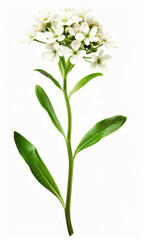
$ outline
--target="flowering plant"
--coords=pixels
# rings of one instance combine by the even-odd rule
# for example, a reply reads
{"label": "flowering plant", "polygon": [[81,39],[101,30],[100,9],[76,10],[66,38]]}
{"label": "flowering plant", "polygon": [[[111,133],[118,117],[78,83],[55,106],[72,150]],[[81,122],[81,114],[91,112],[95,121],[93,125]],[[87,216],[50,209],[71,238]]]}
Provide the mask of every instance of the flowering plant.
{"label": "flowering plant", "polygon": [[[104,137],[112,133],[121,127],[126,122],[126,117],[121,115],[114,116],[103,120],[97,123],[87,132],[78,145],[75,151],[73,152],[71,144],[72,116],[70,103],[70,99],[73,94],[84,86],[95,77],[102,76],[104,69],[106,69],[106,62],[111,59],[111,55],[104,54],[104,46],[107,50],[109,46],[115,47],[115,45],[108,34],[104,32],[102,27],[98,21],[94,19],[91,10],[65,9],[58,12],[48,9],[35,16],[35,24],[28,29],[26,33],[26,37],[23,41],[29,44],[33,41],[41,43],[45,45],[45,51],[41,53],[43,58],[49,60],[58,64],[63,80],[63,86],[50,74],[41,69],[34,69],[48,78],[60,89],[64,96],[67,109],[68,121],[68,127],[66,135],[60,123],[49,98],[43,89],[37,85],[35,89],[36,95],[41,105],[47,112],[51,120],[57,129],[63,136],[66,143],[69,161],[69,171],[68,178],[66,203],[63,199],[58,187],[46,166],[40,157],[36,148],[30,142],[17,132],[14,132],[14,139],[19,152],[30,168],[33,174],[39,182],[59,199],[64,209],[69,236],[73,234],[73,229],[71,221],[70,213],[72,186],[73,172],[74,160],[77,154],[84,149],[89,147],[101,140]],[[91,68],[100,69],[100,72],[90,74],[81,79],[74,87],[68,95],[67,89],[67,76],[81,58],[90,63]]]}

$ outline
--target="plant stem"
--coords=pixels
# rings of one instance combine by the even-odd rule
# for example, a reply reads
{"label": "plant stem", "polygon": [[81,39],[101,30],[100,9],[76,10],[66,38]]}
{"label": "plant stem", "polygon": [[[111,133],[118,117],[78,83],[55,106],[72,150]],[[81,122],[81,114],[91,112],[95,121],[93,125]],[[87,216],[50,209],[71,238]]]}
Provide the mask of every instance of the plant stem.
{"label": "plant stem", "polygon": [[72,226],[70,213],[71,201],[72,188],[73,172],[73,158],[71,144],[71,136],[72,122],[72,118],[71,109],[67,92],[67,75],[65,74],[63,78],[63,91],[66,104],[68,117],[68,121],[67,138],[66,142],[67,146],[67,149],[69,161],[69,169],[68,176],[67,193],[66,201],[65,214],[68,231],[70,236],[74,233],[73,230]]}

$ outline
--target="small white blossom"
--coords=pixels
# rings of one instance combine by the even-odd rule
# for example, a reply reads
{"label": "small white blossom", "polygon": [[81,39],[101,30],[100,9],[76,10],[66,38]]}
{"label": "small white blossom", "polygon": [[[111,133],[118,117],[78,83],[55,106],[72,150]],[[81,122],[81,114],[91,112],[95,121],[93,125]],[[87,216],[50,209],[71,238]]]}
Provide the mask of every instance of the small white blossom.
{"label": "small white blossom", "polygon": [[21,43],[27,43],[29,45],[35,38],[36,40],[37,32],[37,31],[34,26],[29,27],[26,31],[25,36],[25,37],[22,41],[21,39]]}
{"label": "small white blossom", "polygon": [[71,53],[71,57],[70,60],[72,64],[76,64],[79,60],[80,58],[84,56],[85,52],[84,50],[79,50],[80,46],[81,46],[81,42],[77,40],[74,40],[71,44],[72,49],[70,53]]}
{"label": "small white blossom", "polygon": [[54,42],[53,44],[46,44],[45,48],[48,50],[42,53],[42,58],[47,59],[45,60],[50,60],[52,62],[56,62],[56,64],[59,60],[59,56],[63,56],[63,52],[62,48],[59,44],[58,42]]}
{"label": "small white blossom", "polygon": [[111,41],[111,37],[109,33],[105,33],[101,30],[103,29],[100,29],[99,34],[101,39],[101,43],[103,43],[103,46],[104,44],[107,49],[108,47],[108,46],[113,48],[117,48],[117,44],[115,42]]}
{"label": "small white blossom", "polygon": [[94,26],[99,27],[100,25],[98,21],[93,18],[95,17],[91,16],[87,16],[86,18],[85,16],[85,22],[87,22],[90,27],[91,25]]}
{"label": "small white blossom", "polygon": [[51,21],[53,16],[53,15],[50,9],[46,9],[43,11],[39,11],[39,15],[34,15],[34,17],[37,23],[44,23],[42,22],[46,23]]}
{"label": "small white blossom", "polygon": [[96,37],[97,29],[97,27],[95,26],[90,29],[88,23],[84,22],[81,24],[81,33],[77,33],[75,37],[76,39],[80,41],[83,40],[84,40],[84,42],[87,46],[91,43],[89,42],[94,42],[98,41],[98,37]]}
{"label": "small white blossom", "polygon": [[73,9],[60,9],[60,14],[57,16],[56,21],[57,21],[59,25],[64,26],[64,25],[69,26],[76,22],[77,22],[77,17],[75,16],[74,15]]}
{"label": "small white blossom", "polygon": [[91,64],[91,68],[95,68],[102,72],[106,71],[108,68],[106,65],[111,59],[112,57],[109,55],[104,55],[104,51],[103,49],[101,50],[100,51],[98,56],[95,54],[92,55],[92,60],[91,58],[92,63]]}
{"label": "small white blossom", "polygon": [[81,21],[87,18],[88,17],[90,17],[93,13],[91,9],[87,9],[82,8],[78,9],[75,9],[75,14],[79,19],[77,20]]}
{"label": "small white blossom", "polygon": [[52,30],[55,32],[46,32],[45,35],[48,39],[47,42],[50,43],[54,43],[56,40],[61,41],[66,37],[63,35],[64,28],[60,26]]}
{"label": "small white blossom", "polygon": [[74,27],[69,27],[69,33],[74,36],[79,32],[81,31],[81,27],[80,24],[76,23],[75,25],[74,23]]}
{"label": "small white blossom", "polygon": [[45,28],[45,23],[43,22],[39,22],[39,24],[38,22],[36,26],[35,24],[35,28],[36,28],[38,32],[42,32]]}
{"label": "small white blossom", "polygon": [[[34,25],[27,30],[25,40],[22,42],[26,42],[29,44],[35,39],[42,43],[48,43],[46,46],[47,51],[45,51],[41,56],[45,57],[52,60],[50,61],[58,61],[60,55],[61,56],[70,57],[71,63],[76,64],[78,60],[84,56],[84,60],[88,62],[92,61],[91,66],[101,68],[105,67],[105,61],[109,60],[110,56],[108,55],[103,55],[103,51],[98,50],[109,46],[116,47],[116,44],[111,41],[110,35],[104,32],[103,28],[98,21],[94,19],[93,13],[91,9],[77,8],[79,9],[61,9],[56,11],[52,11],[48,9],[39,12],[39,14],[35,18],[36,21]],[[92,58],[89,57],[93,54]]]}

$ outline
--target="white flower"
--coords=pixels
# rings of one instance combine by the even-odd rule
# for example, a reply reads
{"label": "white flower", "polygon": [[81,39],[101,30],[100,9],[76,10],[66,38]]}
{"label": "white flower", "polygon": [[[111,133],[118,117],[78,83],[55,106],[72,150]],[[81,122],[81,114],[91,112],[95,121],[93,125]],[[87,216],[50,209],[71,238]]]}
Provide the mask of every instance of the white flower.
{"label": "white flower", "polygon": [[22,41],[21,39],[21,43],[27,43],[28,45],[36,38],[37,34],[37,32],[34,26],[29,27],[26,31],[25,36],[25,37]]}
{"label": "white flower", "polygon": [[77,33],[75,37],[76,39],[80,41],[84,39],[84,42],[87,46],[91,43],[89,42],[94,42],[98,41],[98,37],[96,37],[97,29],[97,27],[95,26],[90,29],[88,24],[87,22],[83,22],[81,25],[81,33]]}
{"label": "white flower", "polygon": [[63,49],[64,56],[70,57],[72,53],[72,49],[66,46],[62,46],[62,51]]}
{"label": "white flower", "polygon": [[107,49],[109,45],[110,47],[114,48],[117,48],[117,44],[116,43],[111,41],[111,37],[109,33],[105,33],[101,30],[103,29],[100,29],[99,33],[101,40],[101,44],[102,42],[103,46],[104,44]]}
{"label": "white flower", "polygon": [[87,16],[86,18],[85,16],[85,22],[87,22],[89,26],[93,25],[94,26],[99,27],[100,25],[98,21],[93,18],[95,17],[91,16]]}
{"label": "white flower", "polygon": [[69,27],[69,33],[74,36],[76,35],[76,33],[80,32],[81,28],[80,24],[76,23],[75,25],[74,23],[74,27]]}
{"label": "white flower", "polygon": [[46,9],[43,11],[39,11],[39,15],[37,16],[36,14],[34,17],[37,23],[44,23],[42,22],[46,23],[51,21],[53,16],[53,15],[50,9]]}
{"label": "white flower", "polygon": [[45,60],[50,60],[52,62],[56,62],[57,64],[59,60],[59,56],[63,56],[63,52],[62,48],[59,44],[58,42],[54,42],[53,44],[46,44],[45,48],[48,50],[42,53],[42,58],[47,59]]}
{"label": "white flower", "polygon": [[88,10],[83,8],[79,8],[81,9],[76,9],[74,10],[75,14],[78,18],[79,21],[81,21],[87,17],[91,16],[93,13],[91,9]]}
{"label": "white flower", "polygon": [[45,23],[44,22],[40,22],[36,24],[35,27],[36,28],[38,32],[42,32],[45,28]]}
{"label": "white flower", "polygon": [[100,51],[99,56],[96,56],[96,45],[98,50],[99,45],[103,47],[105,47],[101,45],[116,47],[116,46],[111,40],[109,34],[104,33],[102,26],[99,23],[93,16],[91,9],[77,8],[79,9],[62,9],[54,11],[47,9],[44,11],[39,12],[39,16],[35,16],[36,23],[26,32],[26,39],[22,42],[28,42],[28,44],[35,40],[38,32],[38,41],[42,43],[49,43],[46,45],[47,51],[41,55],[49,59],[58,61],[58,56],[70,57],[71,63],[75,64],[78,62],[79,58],[85,56],[85,60],[89,62],[90,56],[85,54],[93,54],[91,66],[95,66],[102,67],[105,65],[105,60],[112,58],[107,55],[103,56],[103,51]]}
{"label": "white flower", "polygon": [[53,27],[53,31],[55,32],[46,32],[45,35],[48,39],[47,42],[50,43],[54,43],[56,40],[61,41],[66,37],[63,35],[64,28],[60,26],[54,29]]}
{"label": "white flower", "polygon": [[60,9],[59,14],[55,20],[56,21],[57,21],[60,26],[64,26],[65,25],[69,26],[73,23],[77,22],[77,18],[74,14],[74,13],[73,9]]}
{"label": "white flower", "polygon": [[92,58],[91,60],[92,62],[91,64],[91,68],[97,68],[99,72],[100,71],[103,72],[107,70],[109,68],[105,65],[111,60],[112,57],[109,55],[102,55],[104,54],[104,50],[100,50],[98,57],[95,53],[94,55],[93,53]]}
{"label": "white flower", "polygon": [[70,48],[70,56],[71,56],[70,60],[72,64],[76,64],[79,60],[80,58],[84,56],[85,52],[85,50],[79,50],[80,46],[81,46],[81,42],[77,40],[75,40],[71,43],[72,51]]}

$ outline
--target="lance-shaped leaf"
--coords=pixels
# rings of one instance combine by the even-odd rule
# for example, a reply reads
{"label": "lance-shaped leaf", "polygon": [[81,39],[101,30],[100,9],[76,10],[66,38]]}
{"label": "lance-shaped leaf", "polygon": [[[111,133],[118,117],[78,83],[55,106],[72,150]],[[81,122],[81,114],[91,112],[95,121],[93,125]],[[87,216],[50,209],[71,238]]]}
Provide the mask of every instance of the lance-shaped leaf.
{"label": "lance-shaped leaf", "polygon": [[58,130],[64,135],[64,133],[60,123],[56,115],[52,105],[49,98],[48,97],[44,90],[38,85],[36,85],[35,90],[37,97],[39,101],[42,106],[47,112],[49,115],[53,123]]}
{"label": "lance-shaped leaf", "polygon": [[66,74],[67,74],[72,70],[75,65],[76,64],[72,64],[70,61],[70,57],[69,57],[66,64]]}
{"label": "lance-shaped leaf", "polygon": [[79,144],[76,149],[74,156],[79,152],[84,149],[91,146],[99,141],[104,137],[105,137],[119,129],[125,122],[127,118],[126,117],[121,115],[117,115],[110,118],[105,119],[99,122],[92,128],[88,131]]}
{"label": "lance-shaped leaf", "polygon": [[64,76],[63,69],[60,59],[58,63],[58,64],[62,77]]}
{"label": "lance-shaped leaf", "polygon": [[66,63],[65,58],[66,57],[63,56],[59,57],[59,61],[58,64],[62,77],[64,77],[66,69]]}
{"label": "lance-shaped leaf", "polygon": [[80,80],[74,87],[70,93],[69,96],[69,98],[77,91],[83,87],[85,85],[92,79],[98,76],[103,76],[103,74],[101,73],[94,73],[89,75],[88,75]]}
{"label": "lance-shaped leaf", "polygon": [[62,90],[62,88],[57,80],[51,75],[45,71],[41,69],[34,69],[34,71],[36,71],[42,74],[52,80],[52,81],[58,88]]}
{"label": "lance-shaped leaf", "polygon": [[25,161],[28,165],[29,166],[31,171],[37,180],[46,188],[51,192],[59,199],[63,206],[64,208],[65,206],[65,204],[62,197],[60,192],[54,180],[49,171],[44,163],[41,159],[39,155],[37,150],[34,145],[30,143],[30,142],[17,132],[14,132],[14,137],[15,143],[20,154]]}

